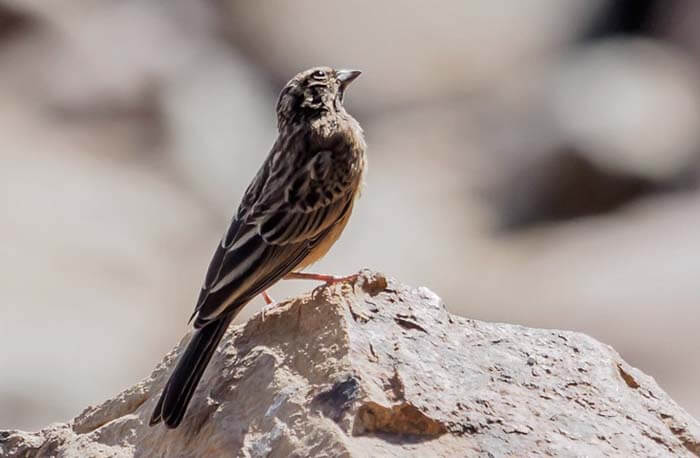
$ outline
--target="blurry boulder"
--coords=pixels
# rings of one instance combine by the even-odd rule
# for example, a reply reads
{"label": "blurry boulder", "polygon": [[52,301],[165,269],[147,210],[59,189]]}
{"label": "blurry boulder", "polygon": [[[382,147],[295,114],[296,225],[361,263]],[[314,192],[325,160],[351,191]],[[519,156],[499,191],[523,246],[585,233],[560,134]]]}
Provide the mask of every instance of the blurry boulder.
{"label": "blurry boulder", "polygon": [[560,137],[588,154],[590,159],[608,169],[622,171],[660,180],[671,178],[696,165],[700,143],[700,75],[700,69],[688,55],[658,41],[635,39],[616,39],[601,41],[575,50],[560,62],[549,83],[552,87],[549,97],[552,119],[560,132]]}
{"label": "blurry boulder", "polygon": [[6,41],[16,36],[20,32],[27,29],[32,23],[30,16],[6,4],[0,3],[0,46]]}
{"label": "blurry boulder", "polygon": [[147,94],[168,80],[200,52],[215,30],[215,20],[203,1],[147,2],[120,2],[96,1],[87,6],[81,1],[43,2],[16,0],[4,0],[10,5],[42,24],[44,36],[41,52],[33,54],[32,62],[36,71],[33,78],[36,94],[63,111],[74,112],[111,109],[116,110],[129,110],[140,103],[149,102]]}
{"label": "blurry boulder", "polygon": [[490,104],[482,140],[494,172],[482,185],[498,217],[500,226],[513,229],[538,223],[560,221],[613,212],[641,198],[672,191],[695,190],[700,158],[700,71],[687,54],[656,41],[636,39],[612,39],[598,41],[578,47],[543,71],[533,89],[523,90],[518,103]]}
{"label": "blurry boulder", "polygon": [[161,94],[163,122],[167,140],[164,145],[168,151],[178,174],[209,209],[221,218],[221,227],[232,214],[245,188],[267,155],[276,136],[276,120],[275,113],[276,93],[260,78],[260,74],[239,55],[220,46],[214,47],[193,66],[192,71],[186,72],[166,86]]}
{"label": "blurry boulder", "polygon": [[269,150],[275,131],[274,104],[276,94],[257,70],[219,34],[220,21],[211,5],[204,1],[146,2],[95,2],[88,7],[80,2],[47,3],[16,0],[8,3],[43,26],[33,36],[32,47],[13,56],[13,71],[20,72],[17,85],[54,121],[65,128],[119,126],[118,135],[129,135],[141,142],[135,147],[142,150],[164,152],[169,162],[164,163],[166,172],[175,171],[178,180],[200,199],[204,207],[223,220],[229,216],[245,185]]}
{"label": "blurry boulder", "polygon": [[587,155],[572,148],[563,148],[551,154],[525,162],[519,170],[505,179],[495,191],[489,194],[490,201],[498,208],[500,228],[507,230],[520,229],[543,223],[565,221],[578,218],[605,214],[616,210],[641,198],[658,193],[694,189],[697,183],[697,176],[693,173],[682,174],[664,181],[655,181],[646,177],[614,170],[607,170],[591,160]]}
{"label": "blurry boulder", "polygon": [[360,67],[368,77],[352,91],[361,96],[348,101],[351,106],[374,111],[468,92],[476,86],[519,72],[523,66],[540,56],[552,53],[564,46],[583,29],[602,3],[598,1],[581,2],[574,0],[537,0],[526,2],[514,2],[506,8],[495,2],[466,2],[455,0],[441,2],[439,7],[422,1],[380,2],[361,0],[330,2],[273,0],[262,2],[228,1],[224,2],[229,19],[228,31],[231,38],[263,67],[282,81],[304,68],[321,64],[343,67]]}

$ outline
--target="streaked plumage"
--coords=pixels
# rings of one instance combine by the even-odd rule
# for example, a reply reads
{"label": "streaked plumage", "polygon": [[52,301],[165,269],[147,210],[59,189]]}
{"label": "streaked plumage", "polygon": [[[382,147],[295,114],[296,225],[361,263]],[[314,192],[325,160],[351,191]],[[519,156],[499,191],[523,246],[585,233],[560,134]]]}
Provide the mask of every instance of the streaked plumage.
{"label": "streaked plumage", "polygon": [[212,355],[230,322],[245,304],[289,273],[299,271],[324,255],[340,235],[348,220],[360,187],[365,166],[365,144],[360,126],[345,110],[342,103],[345,88],[360,73],[319,67],[298,74],[282,89],[277,106],[279,135],[270,153],[246,191],[231,224],[216,249],[192,317],[196,331],[166,385],[150,421],[151,426],[161,421],[173,429],[181,422],[194,391]]}

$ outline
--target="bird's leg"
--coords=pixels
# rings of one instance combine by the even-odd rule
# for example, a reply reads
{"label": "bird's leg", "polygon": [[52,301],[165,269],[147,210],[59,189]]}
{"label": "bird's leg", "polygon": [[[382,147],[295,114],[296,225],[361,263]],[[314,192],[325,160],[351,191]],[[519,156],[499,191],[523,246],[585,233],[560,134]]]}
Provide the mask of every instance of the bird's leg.
{"label": "bird's leg", "polygon": [[266,315],[266,312],[272,309],[277,305],[275,302],[267,292],[265,289],[261,294],[266,305],[262,308],[261,317],[261,319],[264,323]]}
{"label": "bird's leg", "polygon": [[359,277],[357,273],[351,275],[343,276],[336,276],[332,275],[324,274],[301,272],[292,272],[287,274],[284,278],[286,280],[296,279],[309,280],[321,281],[328,285],[346,281],[352,281]]}
{"label": "bird's leg", "polygon": [[271,305],[275,302],[267,292],[266,290],[263,290],[262,293],[261,293],[264,300],[267,305]]}

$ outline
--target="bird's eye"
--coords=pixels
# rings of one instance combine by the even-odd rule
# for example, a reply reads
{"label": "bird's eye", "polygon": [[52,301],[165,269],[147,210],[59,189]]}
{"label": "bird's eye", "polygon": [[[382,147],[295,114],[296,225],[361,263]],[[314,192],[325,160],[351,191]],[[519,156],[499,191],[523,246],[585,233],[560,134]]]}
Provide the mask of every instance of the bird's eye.
{"label": "bird's eye", "polygon": [[325,71],[321,70],[317,70],[312,73],[312,77],[317,80],[321,80],[325,79],[327,75]]}

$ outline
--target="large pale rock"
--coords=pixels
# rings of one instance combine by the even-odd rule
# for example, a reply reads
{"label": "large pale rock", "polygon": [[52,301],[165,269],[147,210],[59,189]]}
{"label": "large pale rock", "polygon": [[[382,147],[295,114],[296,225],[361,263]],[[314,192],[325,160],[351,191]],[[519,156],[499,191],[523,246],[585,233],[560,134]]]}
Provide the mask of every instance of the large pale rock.
{"label": "large pale rock", "polygon": [[700,424],[668,397],[651,378],[628,365],[613,349],[587,336],[573,332],[533,329],[507,324],[478,322],[450,315],[438,297],[426,288],[412,288],[365,271],[356,282],[317,288],[308,295],[285,302],[261,320],[260,314],[229,331],[200,384],[183,424],[175,430],[145,425],[158,395],[185,341],[163,359],[151,376],[97,407],[91,407],[68,423],[51,425],[36,434],[19,431],[0,432],[0,456],[279,456],[526,456],[536,453],[563,456],[700,456]]}
{"label": "large pale rock", "polygon": [[453,97],[501,80],[504,75],[517,74],[520,79],[524,71],[541,64],[541,60],[558,52],[589,23],[604,3],[599,0],[583,2],[572,0],[532,0],[528,2],[511,2],[506,9],[497,2],[467,2],[456,0],[441,1],[439,9],[430,3],[414,0],[398,2],[379,2],[368,0],[333,2],[268,0],[264,2],[217,1],[228,23],[222,28],[263,67],[268,69],[284,81],[300,70],[321,63],[341,67],[358,67],[368,75],[352,90],[353,96],[348,98],[349,107],[366,111],[389,110],[395,113],[395,107]]}

